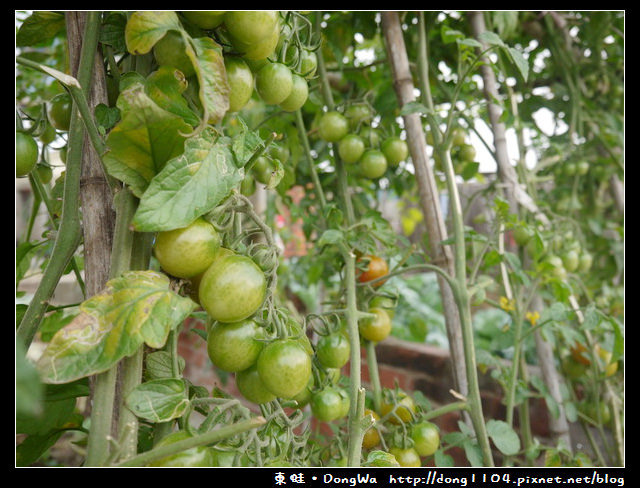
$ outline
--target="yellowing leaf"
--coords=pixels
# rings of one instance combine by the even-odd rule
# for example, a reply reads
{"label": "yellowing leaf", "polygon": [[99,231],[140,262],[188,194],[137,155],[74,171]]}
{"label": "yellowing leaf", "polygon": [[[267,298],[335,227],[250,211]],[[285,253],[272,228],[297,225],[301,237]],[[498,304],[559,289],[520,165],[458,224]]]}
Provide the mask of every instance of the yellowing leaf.
{"label": "yellowing leaf", "polygon": [[143,343],[156,349],[164,346],[169,332],[180,324],[192,312],[196,305],[192,300],[178,295],[170,289],[170,281],[165,275],[152,271],[130,271],[108,282],[104,291],[90,298],[81,304],[79,313],[70,323],[55,334],[36,364],[44,383],[65,383],[108,370],[121,359],[135,353]]}

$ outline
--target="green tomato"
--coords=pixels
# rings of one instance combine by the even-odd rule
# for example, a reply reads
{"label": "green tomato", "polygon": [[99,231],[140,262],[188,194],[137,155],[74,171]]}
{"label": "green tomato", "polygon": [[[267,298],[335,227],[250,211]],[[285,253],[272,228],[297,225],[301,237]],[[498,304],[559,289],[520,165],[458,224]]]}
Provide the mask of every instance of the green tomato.
{"label": "green tomato", "polygon": [[279,12],[274,10],[252,11],[229,11],[225,14],[224,23],[230,35],[239,42],[243,44],[257,44],[270,36],[279,23]]}
{"label": "green tomato", "polygon": [[317,70],[317,66],[318,62],[317,56],[315,52],[306,49],[302,49],[300,53],[300,66],[299,70],[301,74],[304,78],[308,80],[314,77]]}
{"label": "green tomato", "polygon": [[371,179],[377,179],[384,175],[387,169],[388,165],[386,158],[381,150],[375,149],[368,149],[361,157],[358,165],[360,174],[366,178]]}
{"label": "green tomato", "polygon": [[181,11],[182,15],[193,24],[202,29],[209,30],[216,28],[224,22],[226,11]]}
{"label": "green tomato", "polygon": [[213,262],[217,256],[221,241],[221,237],[212,225],[202,218],[198,218],[188,226],[168,231],[159,232],[154,243],[154,254],[163,270],[173,276],[181,278],[191,278],[205,271]]}
{"label": "green tomato", "polygon": [[229,87],[229,112],[236,112],[242,109],[248,102],[253,94],[254,84],[253,74],[249,67],[243,59],[236,57],[226,56],[224,61]]}
{"label": "green tomato", "polygon": [[[464,129],[460,127],[453,128],[452,139],[452,145],[455,147],[461,147],[465,144],[466,140],[466,133]],[[433,145],[433,140],[429,144]]]}
{"label": "green tomato", "polygon": [[207,335],[207,350],[211,362],[220,369],[227,372],[237,372],[248,368],[255,363],[263,347],[264,331],[255,321],[248,319],[233,323],[226,323],[216,322]]}
{"label": "green tomato", "polygon": [[318,420],[324,422],[330,422],[345,417],[348,412],[350,403],[348,394],[343,389],[333,386],[327,386],[322,389],[312,393],[310,405],[313,416]]}
{"label": "green tomato", "polygon": [[396,136],[391,136],[383,141],[381,145],[381,150],[390,166],[395,167],[402,161],[405,161],[409,155],[409,150],[407,142]]}
{"label": "green tomato", "polygon": [[[214,467],[214,458],[213,451],[208,446],[199,446],[193,448],[187,449],[178,453],[150,462],[147,466],[154,467]],[[155,447],[160,447],[172,444],[193,437],[186,431],[177,431],[167,435],[158,442]]]}
{"label": "green tomato", "polygon": [[418,453],[414,447],[402,448],[393,446],[389,448],[389,453],[393,455],[399,463],[401,467],[421,467],[421,462],[420,457]]}
{"label": "green tomato", "polygon": [[268,63],[257,72],[255,80],[255,86],[256,90],[263,101],[268,104],[278,105],[286,100],[292,92],[293,86],[293,75],[290,69],[285,64],[274,62]]}
{"label": "green tomato", "polygon": [[327,142],[337,142],[345,136],[347,135],[349,128],[349,124],[347,118],[342,114],[336,111],[330,111],[321,115],[320,120],[319,118],[317,128],[319,137]]}
{"label": "green tomato", "polygon": [[170,30],[154,45],[153,50],[154,57],[159,66],[169,66],[180,70],[186,78],[195,75],[195,69],[191,60],[186,53],[186,42],[184,38],[178,31]]}
{"label": "green tomato", "polygon": [[46,164],[40,164],[40,163],[36,165],[36,171],[40,179],[41,183],[46,184],[50,183],[52,179],[53,175],[53,171],[50,165]]}
{"label": "green tomato", "polygon": [[68,93],[60,93],[52,98],[47,104],[47,116],[49,121],[54,128],[61,131],[69,131],[72,112],[72,99]]}
{"label": "green tomato", "polygon": [[309,92],[307,80],[303,77],[295,73],[292,74],[293,82],[291,92],[287,98],[280,103],[280,108],[288,112],[293,112],[301,108],[307,100]]}
{"label": "green tomato", "polygon": [[260,378],[266,388],[279,398],[290,399],[299,394],[308,384],[311,373],[312,360],[302,344],[297,339],[280,339],[267,344],[260,354],[257,361],[257,367]]}
{"label": "green tomato", "polygon": [[345,111],[345,115],[349,122],[350,128],[355,129],[361,124],[368,123],[372,120],[373,116],[373,112],[369,105],[361,103],[348,106]]}
{"label": "green tomato", "polygon": [[460,148],[458,153],[461,160],[465,162],[471,162],[475,161],[476,155],[476,150],[472,145],[468,144],[463,144]]}
{"label": "green tomato", "polygon": [[364,141],[361,137],[356,134],[347,134],[338,142],[338,154],[344,163],[351,164],[358,162],[358,161],[364,153],[366,148]]}
{"label": "green tomato", "polygon": [[342,368],[349,360],[351,351],[349,340],[343,334],[338,332],[320,336],[317,343],[316,350],[316,356],[321,365],[327,368]]}
{"label": "green tomato", "polygon": [[259,310],[263,303],[266,295],[266,279],[264,273],[251,258],[241,255],[229,254],[218,258],[210,265],[201,278],[198,293],[200,302],[211,318],[220,322],[235,322],[243,320],[251,316]]}
{"label": "green tomato", "polygon": [[36,165],[38,160],[39,152],[38,144],[32,136],[23,132],[17,132],[16,133],[15,147],[16,165],[16,176],[19,177],[25,176],[30,173]]}
{"label": "green tomato", "polygon": [[236,386],[243,397],[252,402],[258,404],[267,403],[276,399],[276,395],[267,389],[258,372],[257,365],[255,364],[242,371],[236,372]]}
{"label": "green tomato", "polygon": [[440,435],[438,427],[434,423],[427,421],[423,421],[418,423],[417,423],[411,427],[411,437],[414,442],[414,447],[420,456],[426,457],[434,454],[440,446]]}
{"label": "green tomato", "polygon": [[368,312],[374,314],[374,318],[365,318],[359,321],[359,331],[362,338],[374,342],[380,342],[389,336],[392,327],[391,320],[385,309],[379,308],[371,308]]}
{"label": "green tomato", "polygon": [[562,258],[563,265],[567,272],[572,272],[577,270],[579,266],[580,262],[580,256],[576,250],[571,249],[565,253]]}

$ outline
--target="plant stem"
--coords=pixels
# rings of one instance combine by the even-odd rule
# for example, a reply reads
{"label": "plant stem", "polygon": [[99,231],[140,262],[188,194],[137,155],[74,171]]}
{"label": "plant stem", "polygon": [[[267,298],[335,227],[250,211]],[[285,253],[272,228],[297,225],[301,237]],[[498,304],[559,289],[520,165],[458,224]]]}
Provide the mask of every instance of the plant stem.
{"label": "plant stem", "polygon": [[[22,342],[27,349],[36,333],[51,298],[60,279],[81,241],[80,215],[78,204],[80,197],[80,183],[84,135],[85,131],[84,121],[78,116],[78,105],[74,103],[69,131],[68,150],[61,219],[52,254],[41,281],[28,307],[17,331],[17,340]],[[78,71],[78,81],[86,98],[90,84],[97,46],[101,12],[89,12],[83,42]]]}
{"label": "plant stem", "polygon": [[208,445],[259,427],[265,424],[266,420],[263,417],[260,416],[215,429],[205,433],[167,445],[152,449],[116,465],[119,467],[129,467],[144,466],[153,461],[195,447]]}

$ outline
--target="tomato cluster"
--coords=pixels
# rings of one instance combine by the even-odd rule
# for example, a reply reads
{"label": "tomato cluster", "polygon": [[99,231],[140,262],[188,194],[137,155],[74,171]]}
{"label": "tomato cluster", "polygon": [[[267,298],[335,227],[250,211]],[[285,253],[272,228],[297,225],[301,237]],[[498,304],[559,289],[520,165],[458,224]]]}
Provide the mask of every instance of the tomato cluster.
{"label": "tomato cluster", "polygon": [[[315,75],[317,60],[315,52],[306,46],[292,43],[291,27],[285,20],[286,14],[275,11],[181,11],[184,24],[203,30],[223,46],[225,71],[229,89],[228,98],[229,104],[228,113],[234,113],[243,110],[255,92],[265,104],[278,105],[283,111],[292,112],[302,107],[307,100],[309,92],[308,80]],[[158,65],[170,65],[182,71],[186,78],[194,77],[195,71],[194,64],[188,55],[183,36],[176,31],[169,31],[154,47],[154,56]]]}
{"label": "tomato cluster", "polygon": [[371,127],[374,113],[367,104],[355,104],[349,106],[344,113],[334,110],[323,113],[317,122],[317,128],[318,136],[326,142],[335,144],[339,156],[353,173],[368,179],[377,179],[383,176],[389,167],[395,167],[409,158],[409,149],[406,141],[397,136],[393,135],[383,138],[377,130]]}
{"label": "tomato cluster", "polygon": [[437,425],[424,418],[422,407],[417,405],[412,397],[400,389],[384,389],[382,401],[378,412],[371,408],[365,409],[365,416],[371,416],[374,424],[366,430],[364,434],[362,447],[367,450],[384,448],[394,456],[400,466],[405,467],[420,467],[423,459],[433,455],[440,447],[440,431]]}

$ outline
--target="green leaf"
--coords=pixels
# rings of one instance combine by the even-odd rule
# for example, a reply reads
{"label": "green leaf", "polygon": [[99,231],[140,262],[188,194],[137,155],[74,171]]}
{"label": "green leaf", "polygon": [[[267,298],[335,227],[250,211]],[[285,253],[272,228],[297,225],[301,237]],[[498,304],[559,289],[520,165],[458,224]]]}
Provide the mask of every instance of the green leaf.
{"label": "green leaf", "polygon": [[484,31],[477,36],[480,41],[485,43],[489,45],[501,47],[506,47],[504,43],[500,37],[496,33],[489,31]]}
{"label": "green leaf", "polygon": [[[170,353],[163,350],[148,353],[145,359],[145,373],[148,379],[153,380],[170,378],[174,377],[173,368],[173,361]],[[184,368],[185,364],[184,358],[179,357],[179,373],[181,373]]]}
{"label": "green leaf", "polygon": [[26,19],[22,24],[16,35],[16,47],[32,46],[49,41],[65,28],[65,17],[63,13],[46,11],[36,11]]}
{"label": "green leaf", "polygon": [[510,57],[513,62],[525,81],[527,81],[529,72],[529,66],[527,61],[524,57],[521,51],[515,48],[509,47],[508,46],[507,51],[509,53]]}
{"label": "green leaf", "polygon": [[467,181],[474,177],[475,177],[478,172],[479,167],[479,163],[477,162],[471,162],[464,165],[461,175],[464,180]]}
{"label": "green leaf", "polygon": [[486,425],[488,435],[493,441],[498,450],[505,455],[514,455],[518,453],[521,447],[520,440],[517,434],[510,425],[503,421],[490,419]]}
{"label": "green leaf", "polygon": [[125,33],[127,18],[125,12],[111,12],[105,17],[100,33],[100,43],[111,46],[115,52],[120,53],[126,52]]}
{"label": "green leaf", "polygon": [[430,113],[430,111],[423,103],[415,102],[409,102],[403,105],[400,114],[402,116],[411,114],[415,113],[424,114]]}
{"label": "green leaf", "polygon": [[448,43],[452,43],[465,38],[465,36],[463,32],[453,29],[445,27],[441,31],[441,37],[442,41],[446,44]]}
{"label": "green leaf", "polygon": [[131,356],[144,344],[153,348],[163,347],[170,331],[176,328],[192,312],[196,305],[191,299],[180,296],[171,290],[169,277],[155,271],[130,271],[108,282],[104,291],[88,299],[80,305],[80,312],[74,320],[55,334],[36,365],[43,382],[56,384],[68,382],[108,370],[124,357]]}
{"label": "green leaf", "polygon": [[393,455],[384,451],[380,450],[372,450],[368,455],[366,460],[363,464],[364,467],[401,467],[397,461]]}
{"label": "green leaf", "polygon": [[107,141],[108,150],[103,159],[109,174],[129,185],[135,196],[141,197],[154,176],[163,168],[167,161],[183,153],[186,136],[193,129],[182,118],[158,106],[145,92],[145,87],[140,83],[134,83],[120,93],[117,103],[121,113],[121,121],[109,134]]}
{"label": "green leaf", "polygon": [[336,244],[340,242],[344,239],[344,235],[342,231],[334,229],[328,229],[321,235],[318,241],[318,246],[321,247],[332,244]]}
{"label": "green leaf", "polygon": [[125,30],[125,40],[128,51],[132,54],[145,54],[151,51],[154,45],[165,35],[168,30],[181,30],[181,24],[175,11],[137,11],[132,14],[127,23]]}
{"label": "green leaf", "polygon": [[183,154],[169,162],[165,167],[153,180],[142,196],[132,224],[137,231],[145,232],[169,230],[186,226],[218,205],[243,179],[244,171],[236,165],[234,155],[230,150],[231,142],[228,138],[217,138],[214,128],[208,128],[187,141]]}
{"label": "green leaf", "polygon": [[184,414],[189,405],[185,383],[181,379],[169,378],[147,381],[137,387],[126,397],[126,405],[136,416],[155,423],[168,421],[173,419],[178,418]]}

